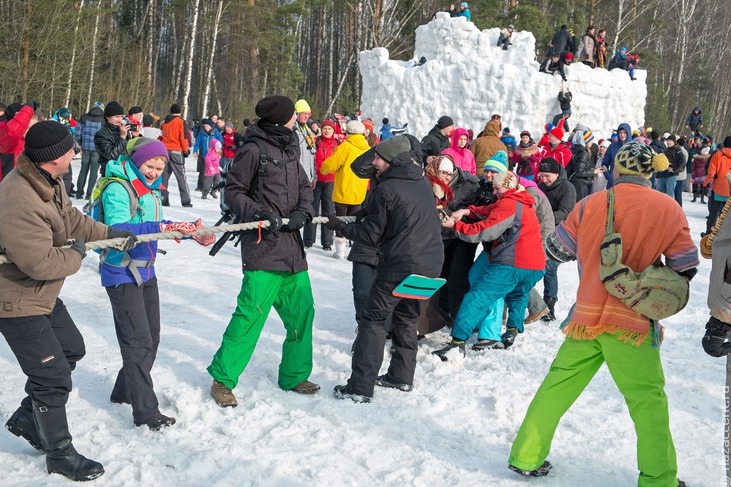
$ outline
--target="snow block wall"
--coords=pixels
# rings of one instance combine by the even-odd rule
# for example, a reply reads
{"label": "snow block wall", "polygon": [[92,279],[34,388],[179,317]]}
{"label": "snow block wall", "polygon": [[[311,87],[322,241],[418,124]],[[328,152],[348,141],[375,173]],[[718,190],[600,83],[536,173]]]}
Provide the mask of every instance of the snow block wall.
{"label": "snow block wall", "polygon": [[[381,119],[387,116],[393,126],[409,122],[408,132],[420,138],[427,134],[441,115],[450,115],[458,126],[480,132],[493,113],[501,114],[503,127],[509,127],[516,138],[521,130],[530,130],[536,140],[543,132],[543,128],[560,110],[557,96],[563,84],[559,73],[552,75],[538,72],[539,62],[535,60],[535,39],[531,32],[513,32],[513,45],[506,52],[497,46],[500,28],[480,30],[463,17],[452,18],[446,13],[437,13],[435,20],[417,28],[414,58],[427,57],[426,65],[406,68],[406,62],[391,60],[385,47],[360,52],[360,70],[363,80],[363,93],[360,107],[365,116],[372,117],[378,130]],[[636,69],[634,82],[624,70],[593,69],[580,63],[572,63],[568,68],[568,87],[573,94],[572,115],[569,121],[571,129],[579,122],[587,126],[600,137],[607,137],[621,122],[628,122],[633,129],[644,124],[644,110],[647,96],[646,71]]]}

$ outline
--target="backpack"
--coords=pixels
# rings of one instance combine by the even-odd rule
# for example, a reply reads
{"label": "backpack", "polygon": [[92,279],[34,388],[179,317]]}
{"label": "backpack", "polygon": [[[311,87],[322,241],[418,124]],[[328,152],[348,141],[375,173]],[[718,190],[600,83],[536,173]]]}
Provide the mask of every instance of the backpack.
{"label": "backpack", "polygon": [[130,198],[130,220],[134,219],[137,214],[139,203],[139,197],[129,181],[122,178],[110,176],[106,176],[97,180],[94,187],[90,198],[83,208],[83,212],[95,220],[104,223],[104,211],[102,201],[102,195],[110,183],[120,183],[127,191]]}

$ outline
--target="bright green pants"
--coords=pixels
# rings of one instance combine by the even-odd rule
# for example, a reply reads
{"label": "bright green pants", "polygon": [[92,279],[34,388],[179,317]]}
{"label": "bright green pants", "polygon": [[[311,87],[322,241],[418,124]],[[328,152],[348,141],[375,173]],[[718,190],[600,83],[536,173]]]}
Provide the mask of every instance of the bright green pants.
{"label": "bright green pants", "polygon": [[[665,381],[658,348],[653,348],[650,336],[639,346],[619,341],[616,335],[604,334],[593,340],[580,340],[566,338],[530,405],[511,450],[509,463],[521,469],[534,470],[546,460],[557,425],[563,415],[579,396],[605,361],[617,386],[624,397],[634,424],[637,437],[637,454],[639,473],[638,487],[674,487],[678,486],[676,456],[669,426],[668,404],[664,389]],[[597,408],[594,415],[599,422],[606,411]]]}
{"label": "bright green pants", "polygon": [[224,334],[221,345],[207,370],[214,379],[233,389],[237,385],[239,377],[250,360],[267,318],[273,305],[282,320],[286,330],[286,338],[283,345],[278,381],[280,388],[289,390],[308,378],[312,370],[312,325],[314,317],[314,305],[311,285],[307,271],[297,273],[256,270],[244,272],[242,287],[237,299],[237,306]]}

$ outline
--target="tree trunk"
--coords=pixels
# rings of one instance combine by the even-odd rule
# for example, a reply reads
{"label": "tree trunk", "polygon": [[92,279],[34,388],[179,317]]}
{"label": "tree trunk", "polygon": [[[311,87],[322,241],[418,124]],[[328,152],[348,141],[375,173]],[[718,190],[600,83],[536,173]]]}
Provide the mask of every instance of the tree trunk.
{"label": "tree trunk", "polygon": [[[205,93],[203,99],[203,106],[202,113],[205,117],[207,113],[209,96],[210,96],[213,73],[213,67],[215,58],[218,34],[220,29],[220,21],[223,9],[223,0],[219,0],[213,31],[212,45],[209,51],[210,53],[210,57],[205,84],[206,82]],[[219,115],[220,113],[220,102],[219,104]]]}
{"label": "tree trunk", "polygon": [[73,47],[72,54],[69,67],[69,72],[66,96],[65,98],[64,107],[69,107],[71,95],[73,78],[77,49],[77,39],[80,21],[81,16],[83,7],[83,0],[81,0],[78,6],[78,11],[75,24],[74,30]]}
{"label": "tree trunk", "polygon": [[185,89],[183,99],[182,115],[184,119],[188,119],[189,101],[191,88],[193,63],[195,51],[195,44],[200,4],[200,0],[195,0],[195,5],[193,15],[193,19],[190,38],[190,49],[188,55],[188,60],[186,78]]}
{"label": "tree trunk", "polygon": [[91,69],[90,72],[89,87],[87,96],[87,100],[85,109],[89,109],[91,105],[91,100],[93,89],[95,70],[96,65],[97,45],[97,39],[99,28],[99,22],[100,18],[99,11],[101,11],[102,4],[102,0],[99,0],[97,7],[98,11],[95,20],[95,25],[93,35],[91,39],[92,47]]}

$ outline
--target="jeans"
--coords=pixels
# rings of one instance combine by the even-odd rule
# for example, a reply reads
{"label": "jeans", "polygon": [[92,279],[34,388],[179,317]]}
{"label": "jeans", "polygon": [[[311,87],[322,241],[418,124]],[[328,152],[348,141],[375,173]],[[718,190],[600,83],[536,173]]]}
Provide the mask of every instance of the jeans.
{"label": "jeans", "polygon": [[685,184],[685,180],[681,181],[677,179],[674,190],[674,194],[673,196],[677,203],[682,207],[682,198],[683,188]]}
{"label": "jeans", "polygon": [[[325,182],[317,181],[316,185],[313,191],[313,216],[326,216],[334,213],[334,205],[332,201],[334,182]],[[317,224],[310,223],[304,229],[303,241],[306,246],[312,246],[316,239]],[[333,231],[328,229],[321,225],[321,243],[323,247],[332,247],[333,243]]]}
{"label": "jeans", "polygon": [[99,169],[99,154],[96,150],[91,151],[83,150],[81,156],[81,166],[78,177],[76,186],[77,196],[82,197],[84,194],[84,188],[86,185],[87,175],[88,173],[88,184],[86,192],[86,197],[89,198],[97,179],[97,173]]}
{"label": "jeans", "polygon": [[557,301],[558,299],[557,292],[558,294],[558,287],[557,270],[560,264],[560,262],[547,257],[546,266],[546,272],[544,278],[544,300],[550,297]]}
{"label": "jeans", "polygon": [[675,188],[677,179],[677,175],[675,175],[665,178],[656,178],[656,190],[666,194],[674,199],[675,197]]}

